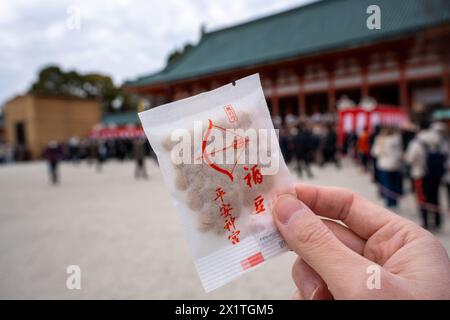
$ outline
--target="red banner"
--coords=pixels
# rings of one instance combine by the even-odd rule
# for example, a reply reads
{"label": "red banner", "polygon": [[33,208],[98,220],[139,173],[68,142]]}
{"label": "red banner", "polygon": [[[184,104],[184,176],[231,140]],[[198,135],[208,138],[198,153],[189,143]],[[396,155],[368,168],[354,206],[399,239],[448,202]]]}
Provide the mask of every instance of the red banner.
{"label": "red banner", "polygon": [[94,129],[90,132],[89,137],[98,139],[99,138],[105,139],[128,138],[136,138],[145,136],[143,129],[140,127],[113,127],[115,128],[107,127],[102,127],[104,128]]}
{"label": "red banner", "polygon": [[409,116],[408,113],[395,106],[383,105],[377,105],[377,107],[371,110],[366,110],[360,107],[346,109],[338,111],[338,131],[339,145],[342,145],[346,134],[353,133],[359,134],[366,128],[368,128],[369,132],[372,132],[376,126],[393,126],[398,127],[409,120]]}

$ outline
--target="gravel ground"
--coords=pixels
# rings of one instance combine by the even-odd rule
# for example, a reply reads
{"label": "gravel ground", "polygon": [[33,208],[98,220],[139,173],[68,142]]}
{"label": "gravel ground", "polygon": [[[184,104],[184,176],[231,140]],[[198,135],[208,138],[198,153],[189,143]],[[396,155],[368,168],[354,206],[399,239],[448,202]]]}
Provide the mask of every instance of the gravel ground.
{"label": "gravel ground", "polygon": [[[56,187],[48,184],[46,166],[44,162],[0,166],[0,298],[35,299],[269,299],[288,299],[294,291],[290,275],[294,254],[288,253],[245,275],[227,285],[208,294],[204,293],[188,251],[180,224],[158,168],[152,162],[147,161],[150,179],[137,181],[133,177],[134,164],[130,162],[121,163],[108,162],[99,174],[94,167],[86,164],[64,164],[61,168],[62,183]],[[321,169],[314,167],[315,178],[305,180],[313,184],[341,186],[352,189],[377,202],[375,187],[370,182],[369,177],[361,173],[347,160],[342,170],[336,170],[332,165]],[[68,265],[79,265],[82,273],[82,290],[67,290],[66,285],[66,269]],[[417,215],[412,196],[405,196],[397,213],[416,221]],[[444,230],[437,235],[450,252],[450,228],[447,222]]]}

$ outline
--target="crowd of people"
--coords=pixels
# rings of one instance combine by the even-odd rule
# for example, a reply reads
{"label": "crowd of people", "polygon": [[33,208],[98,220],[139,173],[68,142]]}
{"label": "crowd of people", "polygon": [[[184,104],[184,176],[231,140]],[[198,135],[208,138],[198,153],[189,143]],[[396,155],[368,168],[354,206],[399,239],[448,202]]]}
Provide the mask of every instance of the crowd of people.
{"label": "crowd of people", "polygon": [[[114,160],[123,161],[129,159],[133,159],[136,163],[134,175],[137,179],[141,178],[148,179],[144,158],[149,157],[156,158],[146,139],[142,137],[134,138],[112,138],[108,139],[98,138],[90,138],[80,139],[76,137],[72,137],[67,141],[59,142],[55,140],[50,141],[44,149],[42,153],[41,157],[47,161],[49,170],[49,176],[51,184],[58,184],[60,180],[58,167],[62,161],[77,164],[82,161],[95,165],[98,172],[101,172],[104,163],[109,160]],[[25,146],[19,145],[10,146],[5,143],[0,143],[0,164],[6,164],[18,162],[27,161],[31,159],[29,150]]]}
{"label": "crowd of people", "polygon": [[[111,138],[107,139],[101,138],[89,138],[81,140],[76,137],[73,137],[66,142],[62,144],[62,159],[65,160],[75,162],[82,160],[87,160],[88,162],[92,162],[96,161],[100,164],[109,159],[115,159],[121,161],[128,159],[132,159],[135,157],[136,141],[142,140],[142,138]],[[149,155],[151,154],[151,150],[148,144],[144,143],[141,147],[143,148],[143,153]]]}
{"label": "crowd of people", "polygon": [[47,160],[49,167],[50,178],[53,183],[58,183],[58,165],[60,161],[69,161],[75,163],[85,159],[88,164],[96,163],[97,172],[100,172],[104,163],[108,160],[115,159],[121,161],[128,159],[134,159],[136,163],[135,174],[136,179],[142,178],[147,179],[148,177],[145,164],[145,156],[156,158],[147,140],[141,137],[135,138],[99,139],[86,139],[81,141],[77,138],[73,136],[67,143],[59,144],[55,141],[50,141],[43,154],[43,158]]}
{"label": "crowd of people", "polygon": [[316,164],[320,167],[328,163],[340,168],[340,158],[345,155],[355,160],[361,168],[362,172],[370,175],[387,207],[394,209],[399,205],[399,201],[406,192],[414,192],[416,196],[423,227],[429,229],[438,230],[442,225],[443,213],[447,211],[441,203],[439,196],[440,186],[446,186],[448,197],[447,203],[450,207],[450,138],[449,129],[445,123],[439,122],[430,123],[424,120],[417,124],[405,123],[400,126],[376,126],[370,130],[366,127],[358,133],[350,132],[345,134],[343,141],[339,145],[335,121],[310,121],[301,121],[294,125],[283,124],[278,126],[280,131],[280,147],[287,164],[294,168],[301,178],[305,172],[308,178],[314,177],[310,164]]}
{"label": "crowd of people", "polygon": [[0,164],[4,164],[23,161],[27,161],[31,159],[31,155],[30,152],[26,146],[20,144],[12,145],[5,142],[0,139]]}
{"label": "crowd of people", "polygon": [[443,123],[437,122],[431,124],[427,121],[422,121],[417,125],[407,124],[399,128],[390,126],[378,127],[371,132],[366,129],[356,138],[356,153],[364,171],[372,174],[373,181],[377,184],[380,194],[384,199],[387,207],[396,209],[399,200],[407,191],[415,192],[422,221],[423,228],[437,230],[441,227],[443,214],[446,211],[441,204],[439,197],[440,185],[446,185],[448,195],[448,203],[450,203],[450,140],[447,126]]}
{"label": "crowd of people", "polygon": [[[279,129],[280,148],[286,162],[302,177],[304,173],[310,178],[314,177],[311,164],[316,164],[320,167],[330,164],[334,165],[338,170],[341,166],[340,159],[343,155],[355,159],[359,164],[363,173],[370,174],[379,191],[379,195],[384,199],[387,207],[395,209],[405,192],[415,192],[423,226],[428,229],[440,229],[444,210],[439,198],[440,185],[445,185],[448,193],[448,202],[450,206],[450,138],[449,129],[446,124],[439,122],[430,124],[425,120],[416,125],[408,123],[400,127],[390,126],[377,126],[371,129],[365,128],[358,133],[350,132],[345,134],[342,143],[338,142],[335,119],[322,120],[306,119],[296,121],[273,122]],[[145,138],[133,138],[99,139],[89,138],[81,140],[74,137],[63,143],[50,141],[42,156],[48,162],[50,181],[55,184],[59,182],[58,165],[62,160],[77,163],[83,160],[90,164],[96,163],[96,168],[100,172],[105,161],[112,159],[122,161],[126,159],[134,159],[136,164],[134,173],[136,178],[148,178],[144,158],[149,156],[155,159],[155,155]],[[25,148],[17,146],[8,149],[5,143],[0,146],[0,163],[27,160],[27,153]]]}
{"label": "crowd of people", "polygon": [[338,155],[337,138],[334,122],[323,122],[303,121],[298,124],[293,126],[284,125],[280,126],[279,137],[281,151],[287,164],[293,163],[300,176],[302,176],[304,171],[310,179],[314,177],[311,168],[311,163],[316,163],[323,166],[329,163],[334,164],[337,168],[341,168]]}

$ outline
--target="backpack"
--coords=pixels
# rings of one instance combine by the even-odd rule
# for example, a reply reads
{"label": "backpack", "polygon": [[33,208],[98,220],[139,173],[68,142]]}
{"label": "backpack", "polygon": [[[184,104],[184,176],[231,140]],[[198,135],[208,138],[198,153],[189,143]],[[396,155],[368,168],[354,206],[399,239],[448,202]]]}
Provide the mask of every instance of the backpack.
{"label": "backpack", "polygon": [[431,151],[427,144],[424,142],[420,142],[425,150],[426,154],[426,173],[425,177],[428,178],[441,179],[446,172],[446,163],[447,157],[439,148],[435,151]]}

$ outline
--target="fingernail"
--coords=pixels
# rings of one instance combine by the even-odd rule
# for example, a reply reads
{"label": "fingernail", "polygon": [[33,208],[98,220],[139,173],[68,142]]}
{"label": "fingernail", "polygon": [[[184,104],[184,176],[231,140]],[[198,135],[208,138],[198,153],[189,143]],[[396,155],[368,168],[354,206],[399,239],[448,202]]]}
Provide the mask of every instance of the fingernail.
{"label": "fingernail", "polygon": [[301,292],[304,298],[310,300],[314,300],[314,298],[319,289],[319,285],[316,283],[312,281],[304,281],[300,289]]}
{"label": "fingernail", "polygon": [[292,195],[282,195],[276,200],[274,211],[277,218],[283,224],[287,225],[293,216],[295,214],[304,209],[304,204]]}

